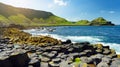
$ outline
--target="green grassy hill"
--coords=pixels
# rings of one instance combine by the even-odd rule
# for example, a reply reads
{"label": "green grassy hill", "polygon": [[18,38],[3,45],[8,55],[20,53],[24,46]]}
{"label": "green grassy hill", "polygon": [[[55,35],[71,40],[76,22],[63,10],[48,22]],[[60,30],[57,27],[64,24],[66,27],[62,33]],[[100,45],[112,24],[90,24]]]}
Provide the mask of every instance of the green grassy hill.
{"label": "green grassy hill", "polygon": [[66,19],[56,16],[53,14],[49,12],[37,10],[30,9],[24,8],[19,8],[8,5],[1,3],[0,4],[0,26],[9,26],[14,24],[14,25],[29,26],[42,26],[57,25],[70,24]]}
{"label": "green grassy hill", "polygon": [[101,25],[115,25],[109,21],[108,21],[102,17],[99,17],[91,21],[90,25],[100,26]]}
{"label": "green grassy hill", "polygon": [[113,24],[110,22],[109,22],[103,18],[101,17],[98,18],[93,20],[94,21],[89,22],[91,21],[85,20],[81,20],[74,23],[71,22],[66,20],[66,19],[56,16],[53,14],[49,12],[38,10],[29,9],[25,8],[19,8],[8,5],[1,3],[0,4],[0,27],[15,27],[13,26],[17,27],[20,26],[21,28],[21,26],[25,27],[29,27],[33,26],[31,27],[35,26],[33,27],[38,26],[58,26],[63,25],[61,26],[66,25],[115,25]]}

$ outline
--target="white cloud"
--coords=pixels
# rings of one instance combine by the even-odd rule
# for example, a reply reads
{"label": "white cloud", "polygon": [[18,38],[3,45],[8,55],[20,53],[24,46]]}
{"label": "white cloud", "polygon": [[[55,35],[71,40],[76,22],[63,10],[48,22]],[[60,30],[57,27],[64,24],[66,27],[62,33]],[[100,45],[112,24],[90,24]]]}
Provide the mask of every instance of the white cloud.
{"label": "white cloud", "polygon": [[101,10],[100,13],[105,13],[114,14],[115,12],[116,11],[111,11]]}
{"label": "white cloud", "polygon": [[110,15],[111,14],[115,13],[115,11],[109,11]]}
{"label": "white cloud", "polygon": [[52,4],[48,4],[48,8],[51,8],[55,5]]}
{"label": "white cloud", "polygon": [[66,6],[67,4],[67,2],[63,0],[53,0],[54,2],[54,4],[56,4],[60,6]]}

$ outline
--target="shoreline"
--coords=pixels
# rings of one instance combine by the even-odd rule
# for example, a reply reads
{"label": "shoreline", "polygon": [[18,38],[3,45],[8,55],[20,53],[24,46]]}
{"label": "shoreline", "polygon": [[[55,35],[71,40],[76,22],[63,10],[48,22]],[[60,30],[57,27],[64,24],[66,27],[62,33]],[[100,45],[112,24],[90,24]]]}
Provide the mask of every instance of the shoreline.
{"label": "shoreline", "polygon": [[[9,28],[11,29],[6,29],[6,31],[4,35],[8,37],[7,38],[0,40],[0,60],[0,66],[5,67],[27,67],[31,66],[36,67],[59,67],[76,66],[82,66],[86,65],[86,67],[88,66],[93,67],[105,66],[107,67],[111,66],[115,67],[116,65],[119,66],[120,64],[114,64],[114,62],[120,62],[120,55],[118,54],[115,53],[117,52],[113,49],[110,49],[110,46],[105,46],[102,44],[94,44],[94,45],[88,42],[72,43],[72,41],[71,40],[61,41],[58,40],[50,37],[51,38],[47,37],[48,38],[41,36],[37,37],[31,39],[31,35],[22,31],[19,30],[19,29]],[[28,36],[27,38],[26,42],[24,42],[24,38],[27,36]],[[23,42],[23,44],[17,45],[17,44],[21,42],[21,43]],[[14,61],[18,61],[18,63],[13,63]],[[18,38],[17,40],[13,40],[17,38]],[[11,42],[8,41],[11,40]],[[21,38],[22,36],[22,39],[20,39]],[[11,38],[13,39],[8,39]],[[30,36],[30,40],[29,38]],[[42,40],[41,38],[42,37]],[[59,42],[61,43],[58,43]],[[20,59],[21,58],[23,59]],[[21,62],[22,61],[24,62]]]}

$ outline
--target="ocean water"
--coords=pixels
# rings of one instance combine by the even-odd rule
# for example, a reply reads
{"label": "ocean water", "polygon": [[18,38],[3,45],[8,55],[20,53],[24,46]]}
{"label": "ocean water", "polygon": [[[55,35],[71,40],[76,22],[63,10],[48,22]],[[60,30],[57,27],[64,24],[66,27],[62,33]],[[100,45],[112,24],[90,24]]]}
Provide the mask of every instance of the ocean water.
{"label": "ocean water", "polygon": [[[119,53],[120,55],[120,26],[60,26],[56,27],[47,27],[47,29],[46,28],[42,30],[37,29],[33,29],[25,30],[23,31],[30,33],[34,36],[39,35],[44,35],[44,36],[48,35],[54,38],[64,41],[68,39],[72,40],[72,42],[83,42],[87,41],[94,44],[95,43],[102,43],[104,45],[109,45],[110,47],[111,48],[116,50],[118,54]],[[47,30],[48,29],[56,29],[51,32]]]}

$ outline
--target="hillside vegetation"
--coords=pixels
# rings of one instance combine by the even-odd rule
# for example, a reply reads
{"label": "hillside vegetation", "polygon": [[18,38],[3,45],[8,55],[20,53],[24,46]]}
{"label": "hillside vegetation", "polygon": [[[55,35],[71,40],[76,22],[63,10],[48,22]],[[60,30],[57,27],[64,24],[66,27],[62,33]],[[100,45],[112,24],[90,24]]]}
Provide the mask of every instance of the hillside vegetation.
{"label": "hillside vegetation", "polygon": [[1,3],[0,4],[0,27],[6,27],[10,26],[11,27],[16,27],[20,26],[25,27],[29,27],[33,26],[31,27],[35,26],[33,27],[40,26],[53,26],[68,25],[98,25],[96,26],[101,25],[115,25],[110,22],[101,17],[98,18],[93,20],[94,21],[82,20],[78,21],[74,23],[71,22],[66,20],[66,19],[56,16],[53,14],[49,12],[37,10],[30,9],[24,8],[19,8],[8,5]]}

